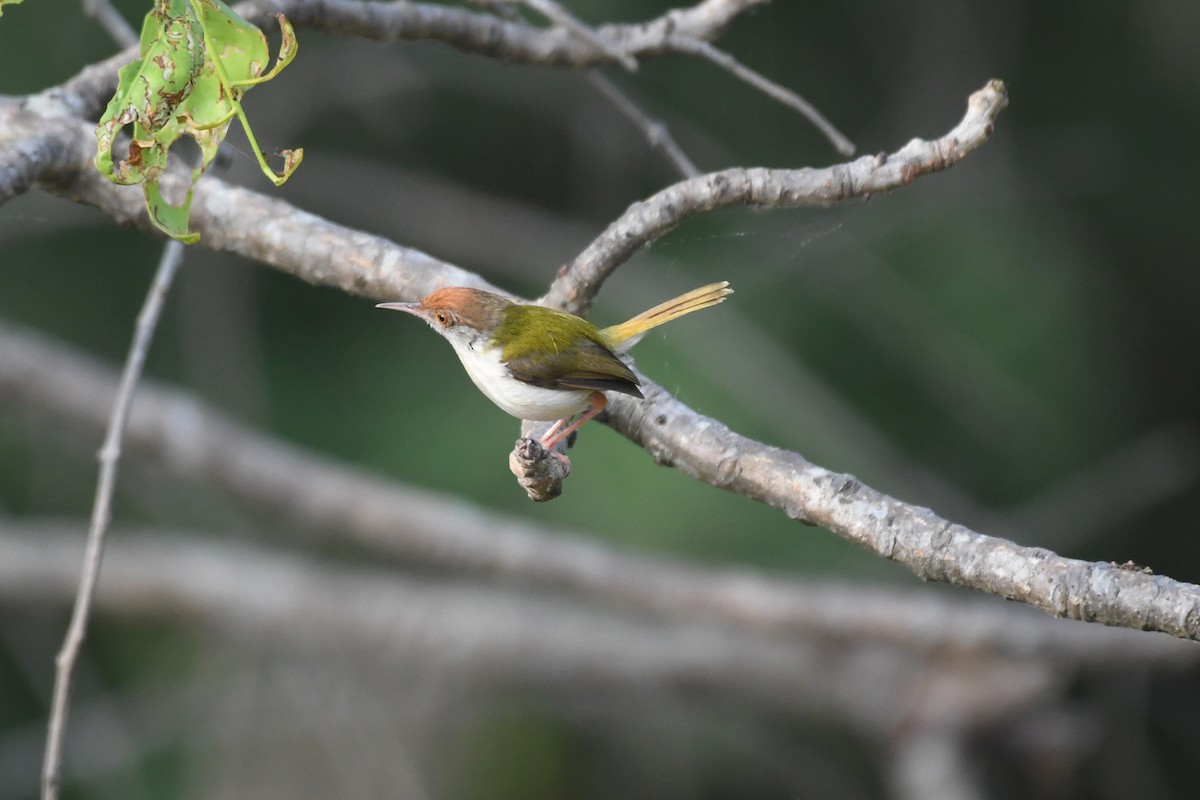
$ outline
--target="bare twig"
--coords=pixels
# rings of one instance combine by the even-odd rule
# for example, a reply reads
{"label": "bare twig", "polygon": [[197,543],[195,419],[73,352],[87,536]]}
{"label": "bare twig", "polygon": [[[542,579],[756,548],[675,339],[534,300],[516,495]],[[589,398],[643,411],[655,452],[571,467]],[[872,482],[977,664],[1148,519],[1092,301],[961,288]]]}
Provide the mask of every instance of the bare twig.
{"label": "bare twig", "polygon": [[43,769],[42,800],[53,800],[58,796],[62,746],[69,702],[72,670],[86,634],[88,619],[98,580],[107,529],[111,515],[111,503],[121,451],[121,442],[134,394],[166,295],[182,258],[183,244],[173,240],[165,246],[159,266],[137,321],[137,326],[108,424],[108,430],[99,455],[100,469],[83,566],[71,619],[62,648],[56,658],[56,673]]}
{"label": "bare twig", "polygon": [[599,49],[626,69],[634,73],[638,67],[637,60],[601,36],[553,0],[513,0],[542,15],[555,24],[569,31],[578,38]]}
{"label": "bare twig", "polygon": [[[282,11],[296,27],[309,27],[376,40],[435,40],[464,51],[501,58],[508,61],[555,66],[587,67],[611,62],[613,57],[561,28],[544,29],[511,19],[500,19],[454,7],[415,2],[364,3],[353,0],[273,0],[269,2],[240,2],[233,9],[244,17],[260,26],[271,22],[271,14]],[[700,40],[716,39],[737,16],[770,0],[704,0],[692,7],[672,10],[643,24],[602,26],[596,33],[620,52],[635,58],[671,54],[667,40],[672,34]],[[38,95],[34,110],[46,116],[68,114],[91,119],[102,110],[116,85],[116,69],[137,57],[137,49],[131,46],[122,52],[88,67],[69,80]]]}
{"label": "bare twig", "polygon": [[[683,152],[663,123],[650,117],[610,80],[596,69],[590,69],[585,73],[588,80],[613,104],[642,131],[651,147],[661,149],[683,176],[692,178],[700,172]],[[578,36],[607,51],[628,71],[637,71],[637,60],[602,38],[593,30],[580,22],[558,4],[547,0],[514,0],[535,10],[557,24],[575,32]]]}
{"label": "bare twig", "polygon": [[652,20],[637,24],[612,24],[595,27],[594,34],[606,46],[602,47],[566,27],[545,28],[456,7],[414,2],[394,3],[362,3],[349,0],[274,0],[266,10],[243,4],[235,9],[255,22],[267,22],[269,12],[282,11],[294,24],[384,41],[407,40],[435,40],[467,52],[491,56],[513,62],[580,68],[619,61],[617,53],[633,59],[674,53],[668,39],[673,35],[705,40],[717,37],[740,14],[768,0],[705,0],[691,7],[672,10]]}
{"label": "bare twig", "polygon": [[119,46],[127,48],[138,45],[138,36],[136,32],[124,18],[112,5],[108,0],[82,0],[84,11],[101,25]]}
{"label": "bare twig", "polygon": [[681,53],[705,58],[755,88],[801,113],[823,133],[843,156],[853,154],[855,146],[806,100],[763,76],[709,44],[738,15],[767,0],[708,0],[686,9],[676,9],[646,23],[631,25],[605,25],[592,29],[551,0],[513,0],[536,10],[557,26],[546,30],[516,20],[469,12],[462,9],[409,3],[388,5],[352,3],[347,0],[328,0],[318,3],[294,0],[277,4],[297,24],[390,41],[396,39],[434,39],[463,50],[513,61],[580,68],[613,61],[634,72],[640,58]]}
{"label": "bare twig", "polygon": [[795,92],[768,79],[706,41],[700,39],[675,35],[669,41],[671,47],[679,52],[703,57],[750,85],[801,114],[813,124],[831,143],[840,154],[848,156],[855,152],[855,145],[810,103]]}
{"label": "bare twig", "polygon": [[830,206],[849,199],[898,189],[919,177],[953,166],[990,138],[996,117],[1008,102],[1003,82],[994,80],[970,97],[967,112],[960,123],[941,138],[929,141],[914,139],[895,153],[865,156],[848,163],[821,169],[731,169],[680,182],[629,208],[560,273],[541,303],[580,314],[585,314],[603,281],[632,255],[686,219],[708,211],[742,205],[782,208]]}
{"label": "bare twig", "polygon": [[697,177],[700,172],[675,141],[666,126],[660,121],[650,117],[609,79],[597,70],[589,70],[586,74],[589,81],[612,103],[641,130],[651,146],[661,149],[685,178]]}

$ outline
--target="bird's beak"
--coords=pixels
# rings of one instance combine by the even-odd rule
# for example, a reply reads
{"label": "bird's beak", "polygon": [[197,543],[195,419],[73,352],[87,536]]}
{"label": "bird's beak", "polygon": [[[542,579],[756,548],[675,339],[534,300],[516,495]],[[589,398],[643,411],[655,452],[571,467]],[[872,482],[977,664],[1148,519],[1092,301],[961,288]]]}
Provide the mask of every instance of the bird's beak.
{"label": "bird's beak", "polygon": [[411,302],[389,302],[378,304],[374,307],[383,309],[403,311],[417,316],[421,316],[419,310],[419,303]]}

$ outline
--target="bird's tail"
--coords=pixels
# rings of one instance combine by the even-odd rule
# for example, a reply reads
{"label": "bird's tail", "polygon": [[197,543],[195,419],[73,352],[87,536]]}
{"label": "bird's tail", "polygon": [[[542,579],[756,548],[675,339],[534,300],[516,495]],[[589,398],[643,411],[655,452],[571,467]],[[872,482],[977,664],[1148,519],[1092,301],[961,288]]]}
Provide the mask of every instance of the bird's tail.
{"label": "bird's tail", "polygon": [[733,292],[726,280],[700,287],[648,310],[623,323],[603,329],[601,332],[617,351],[626,351],[639,341],[646,332],[653,328],[692,312],[718,304]]}

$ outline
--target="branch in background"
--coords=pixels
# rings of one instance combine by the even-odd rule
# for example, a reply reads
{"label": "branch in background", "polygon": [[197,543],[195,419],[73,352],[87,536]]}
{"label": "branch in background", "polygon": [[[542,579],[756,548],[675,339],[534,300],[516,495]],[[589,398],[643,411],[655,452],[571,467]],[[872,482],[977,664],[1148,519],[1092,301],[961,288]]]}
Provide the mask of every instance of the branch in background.
{"label": "branch in background", "polygon": [[[833,707],[857,723],[875,728],[896,723],[895,715],[908,712],[913,682],[928,683],[930,662],[963,681],[980,674],[1024,678],[1009,687],[1024,686],[1024,694],[1038,691],[1048,658],[1074,664],[1191,664],[1197,659],[1195,649],[1167,639],[1148,640],[1128,632],[1076,627],[1085,634],[1050,647],[982,657],[972,642],[947,640],[952,648],[917,652],[895,648],[880,619],[862,637],[780,637],[750,625],[715,624],[693,613],[666,620],[642,619],[560,598],[551,603],[524,590],[321,565],[289,553],[156,531],[148,534],[123,533],[111,542],[106,582],[96,597],[99,607],[124,615],[193,619],[258,639],[265,635],[344,643],[391,660],[413,660],[510,676],[692,685],[704,685],[757,697],[771,705],[805,709]],[[0,603],[63,603],[70,595],[81,543],[78,536],[57,528],[0,526]],[[983,697],[971,698],[970,717],[977,721],[990,702],[992,714],[1008,713],[1012,707],[995,701],[999,680],[978,683]],[[927,625],[939,621],[922,616],[926,602],[906,608]],[[1039,619],[1039,627],[1066,630],[1066,626]],[[888,697],[888,708],[882,710],[874,698]],[[859,589],[845,590],[855,600]]]}
{"label": "branch in background", "polygon": [[855,145],[810,103],[795,92],[778,84],[746,66],[730,55],[718,49],[705,40],[675,35],[670,38],[671,48],[677,52],[703,57],[717,66],[727,71],[735,77],[798,112],[812,123],[833,145],[842,156],[851,156],[855,151]]}
{"label": "branch in background", "polygon": [[183,244],[173,240],[165,246],[158,268],[137,321],[135,333],[108,422],[104,443],[99,454],[100,470],[82,570],[71,618],[64,642],[56,660],[56,672],[43,769],[42,800],[54,800],[58,794],[63,739],[70,697],[72,671],[86,633],[91,606],[98,581],[106,534],[111,517],[111,504],[121,452],[122,437],[128,420],[134,394],[166,296],[183,257]]}
{"label": "branch in background", "polygon": [[615,106],[641,130],[651,148],[661,149],[685,178],[693,178],[701,174],[694,164],[686,155],[672,137],[664,123],[649,116],[610,80],[597,70],[589,70],[586,74],[587,79]]}
{"label": "branch in background", "polygon": [[[633,59],[671,54],[670,38],[673,34],[706,41],[717,37],[740,14],[769,0],[706,0],[691,7],[672,10],[645,23],[602,25],[591,30],[605,43],[604,48],[566,27],[541,28],[524,22],[510,20],[451,6],[409,2],[383,4],[354,2],[350,0],[278,0],[269,4],[270,11],[281,11],[298,27],[307,27],[389,42],[400,40],[435,40],[466,52],[490,56],[510,62],[580,68],[615,62],[617,52]],[[240,4],[235,10],[258,23],[266,20],[270,12]]]}
{"label": "branch in background", "polygon": [[552,0],[511,0],[537,12],[556,25],[566,30],[576,37],[606,54],[610,58],[629,71],[634,72],[638,67],[637,60],[606,40],[560,5]]}
{"label": "branch in background", "polygon": [[995,119],[1008,102],[1004,83],[994,80],[969,98],[967,113],[959,124],[944,136],[930,141],[914,139],[893,154],[881,154],[826,168],[781,169],[735,168],[683,181],[631,206],[571,263],[563,267],[542,303],[581,315],[586,313],[605,279],[635,253],[690,217],[720,208],[748,205],[769,208],[828,207],[845,200],[895,190],[922,176],[954,166],[991,137]]}
{"label": "branch in background", "polygon": [[[813,635],[841,641],[869,639],[899,648],[932,653],[962,647],[1008,654],[1105,660],[1181,651],[1170,639],[1137,637],[1130,634],[1056,622],[1011,606],[910,592],[805,584],[769,578],[746,570],[715,570],[629,554],[580,535],[478,510],[453,498],[392,483],[266,437],[232,421],[189,396],[143,382],[126,434],[129,449],[142,458],[152,458],[181,479],[216,485],[248,505],[267,511],[279,523],[341,542],[350,541],[372,553],[447,570],[500,575],[534,585],[568,589],[638,613],[670,618],[706,618],[777,635]],[[56,425],[81,425],[92,431],[102,431],[108,405],[116,389],[116,376],[90,359],[0,323],[0,402],[53,416]]]}
{"label": "branch in background", "polygon": [[138,45],[139,38],[137,33],[112,5],[108,0],[81,0],[84,11],[98,22],[118,45],[124,48],[130,48]]}
{"label": "branch in background", "polygon": [[[851,155],[855,146],[802,97],[753,71],[729,55],[709,46],[708,41],[719,36],[736,16],[768,0],[707,0],[689,8],[675,9],[647,23],[587,27],[551,0],[511,0],[536,10],[556,26],[549,29],[538,28],[504,14],[502,18],[451,7],[412,3],[368,4],[336,0],[313,3],[308,0],[296,0],[276,4],[295,24],[385,41],[433,39],[465,51],[516,62],[582,68],[614,62],[633,72],[640,58],[682,54],[705,58],[758,90],[796,110],[812,122],[842,155]],[[266,15],[248,17],[262,23]]]}
{"label": "branch in background", "polygon": [[[496,675],[550,678],[568,674],[571,680],[701,683],[756,694],[800,697],[813,692],[810,676],[817,668],[812,647],[694,622],[669,626],[587,608],[563,599],[555,603],[506,589],[323,566],[295,555],[253,547],[157,533],[124,535],[112,542],[106,581],[96,599],[101,607],[124,615],[193,619],[258,639],[264,635],[347,644],[395,662],[417,660]],[[78,563],[79,539],[41,526],[23,531],[0,524],[0,601],[62,603],[73,591],[72,563]]]}

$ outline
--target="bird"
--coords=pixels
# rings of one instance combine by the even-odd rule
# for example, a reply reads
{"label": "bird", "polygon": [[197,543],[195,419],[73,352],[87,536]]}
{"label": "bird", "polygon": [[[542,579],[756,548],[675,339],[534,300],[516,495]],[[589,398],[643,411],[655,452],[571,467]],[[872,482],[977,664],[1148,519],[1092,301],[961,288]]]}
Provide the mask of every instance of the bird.
{"label": "bird", "polygon": [[475,386],[499,408],[519,419],[556,422],[539,440],[550,451],[608,405],[604,392],[615,392],[643,399],[639,379],[621,356],[653,328],[690,313],[719,304],[733,292],[727,280],[706,285],[658,305],[622,323],[601,329],[579,316],[538,305],[513,301],[493,292],[467,287],[442,287],[417,302],[384,302],[375,307],[405,312],[422,319],[450,343]]}

